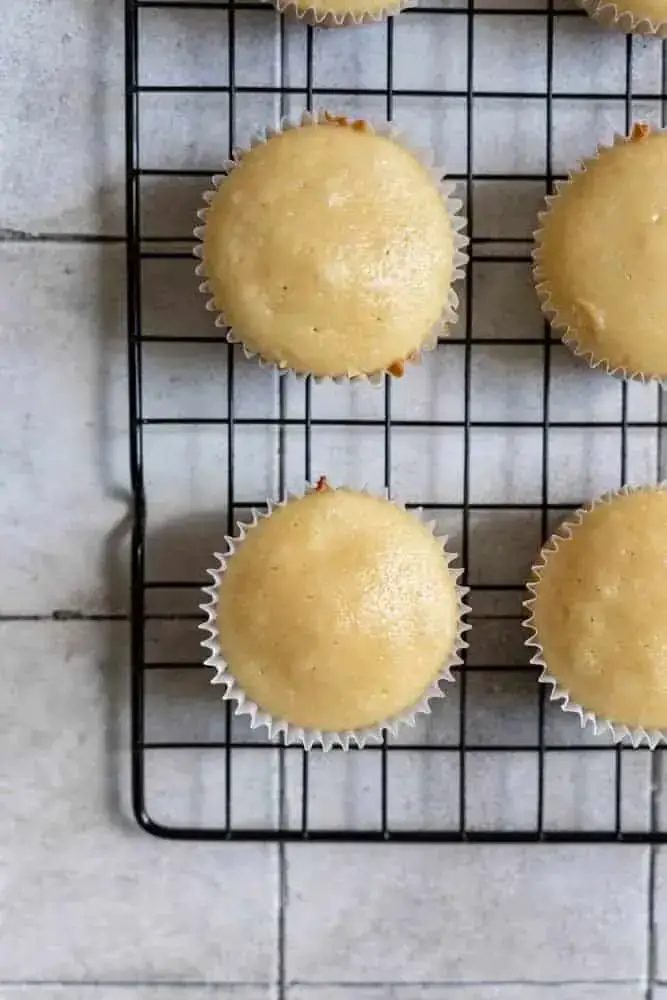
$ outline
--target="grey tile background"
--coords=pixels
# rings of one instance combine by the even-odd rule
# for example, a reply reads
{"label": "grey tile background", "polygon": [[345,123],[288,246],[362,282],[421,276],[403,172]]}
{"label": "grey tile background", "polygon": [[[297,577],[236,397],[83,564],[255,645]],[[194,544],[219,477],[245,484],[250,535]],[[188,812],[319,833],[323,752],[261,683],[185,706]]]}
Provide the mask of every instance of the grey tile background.
{"label": "grey tile background", "polygon": [[481,983],[472,985],[460,984],[445,986],[422,985],[418,986],[384,986],[364,988],[355,987],[293,987],[287,993],[289,1000],[304,1000],[311,997],[315,1000],[351,1000],[354,996],[364,1000],[453,1000],[460,997],[464,1000],[638,1000],[646,995],[641,984],[592,985],[583,983],[548,985],[533,983],[528,985]]}
{"label": "grey tile background", "polygon": [[0,984],[4,981],[243,982],[253,985],[272,983],[276,970],[278,860],[275,846],[172,843],[144,835],[131,819],[128,800],[127,629],[123,623],[17,621],[0,624],[0,645],[12,655],[3,659],[3,698],[0,704],[0,758],[4,765],[0,815],[3,848],[1,873],[3,932],[0,936]]}
{"label": "grey tile background", "polygon": [[[0,299],[0,585],[0,1000],[638,1000],[667,998],[667,855],[663,849],[560,845],[394,847],[180,843],[149,838],[133,824],[129,800],[126,563],[128,496],[124,284],[123,65],[121,0],[4,1],[5,31],[0,56]],[[468,53],[464,17],[407,17],[396,22],[395,117],[453,173],[466,169],[465,102],[460,98],[425,98],[411,92],[423,88],[465,89],[468,57],[473,56],[476,86],[495,90],[544,84],[544,22],[529,16],[480,16],[474,55]],[[220,529],[226,501],[226,445],[211,428],[147,430],[148,570],[153,579],[198,578]],[[539,421],[542,412],[541,357],[531,348],[504,353],[493,340],[534,335],[541,325],[525,263],[475,262],[471,414],[501,420]],[[505,739],[534,742],[533,691],[509,668],[506,677],[470,675],[470,716],[484,747],[470,758],[471,826],[524,826],[533,819],[534,757],[527,752],[509,767],[492,750]],[[228,78],[226,17],[194,6],[142,13],[141,78],[145,83],[224,84]],[[143,95],[140,126],[142,167],[216,170],[228,133],[228,102],[219,94]],[[546,738],[572,751],[547,757],[549,824],[593,830],[610,825],[608,757],[576,750],[592,738],[549,707]],[[214,342],[190,352],[181,345],[153,345],[145,351],[146,415],[215,416],[226,406],[225,353]],[[224,763],[219,753],[195,750],[150,754],[147,779],[152,816],[163,823],[224,822]],[[417,755],[401,737],[389,778],[389,818],[393,828],[456,828],[459,769],[455,754]],[[537,98],[522,106],[486,99],[476,103],[472,154],[478,171],[540,172],[544,167],[543,107]],[[378,757],[314,757],[310,767],[312,820],[325,828],[378,829]],[[286,824],[300,826],[301,754],[279,758],[240,747],[234,753],[232,812],[235,824],[274,826],[284,784]],[[625,41],[568,15],[556,18],[554,84],[559,91],[616,93],[624,87]],[[508,435],[474,433],[471,489],[475,500],[540,499],[535,430],[523,427]],[[394,480],[404,499],[461,500],[462,434],[416,435],[407,429],[395,435]],[[148,692],[147,738],[216,739],[225,724],[199,674],[155,671]],[[475,595],[475,609],[517,607],[516,597],[492,590],[506,576],[508,553],[520,584],[534,549],[535,515],[479,520],[472,535],[470,574],[490,590]],[[564,507],[619,481],[615,433],[601,428],[585,438],[568,428],[553,433],[550,496]],[[394,416],[457,421],[464,414],[462,323],[447,346],[393,389]],[[186,260],[147,261],[144,270],[143,330],[168,335],[213,333]],[[385,28],[315,34],[316,85],[383,88],[386,73]],[[605,422],[620,413],[619,384],[589,372],[558,346],[553,348],[552,419]],[[544,187],[533,181],[476,182],[473,197],[478,236],[529,239]],[[560,172],[623,125],[624,103],[591,98],[554,107],[554,169]],[[279,84],[280,21],[268,8],[237,13],[236,63],[239,82],[248,87]],[[147,178],[142,183],[142,222],[146,234],[189,238],[201,182]],[[369,429],[360,435],[315,434],[312,459],[351,483],[382,487],[382,447]],[[277,490],[274,432],[248,427],[239,432],[238,497],[255,502]],[[240,416],[276,414],[276,378],[237,358],[234,403]],[[645,830],[652,804],[649,756],[624,754],[624,827]],[[382,394],[320,386],[312,390],[314,415],[382,417]],[[469,662],[524,664],[519,635],[479,621]],[[199,661],[195,634],[165,620],[147,630],[148,658]],[[237,142],[280,115],[276,95],[237,95]],[[426,744],[450,745],[458,740],[458,687],[416,734]],[[635,41],[633,85],[644,94],[660,92],[659,46]],[[282,51],[286,84],[304,86],[305,32],[291,25]],[[628,473],[634,478],[653,477],[654,433],[631,434]],[[304,484],[304,441],[298,428],[286,440],[286,478],[291,489]],[[656,392],[632,386],[628,411],[636,420],[656,415]],[[341,98],[340,110],[383,115],[384,98]],[[154,599],[152,611],[192,610],[191,592]],[[288,381],[288,413],[303,416],[303,392]],[[460,516],[442,510],[437,520],[460,543]],[[658,100],[634,109],[656,121]],[[234,723],[234,739],[248,741],[248,730]],[[540,4],[507,0],[506,8]]]}
{"label": "grey tile background", "polygon": [[[312,846],[288,848],[287,972],[289,980],[323,982],[339,979],[345,982],[439,982],[547,980],[639,980],[645,967],[647,940],[646,894],[648,850],[629,848],[619,853],[615,847],[564,847],[478,846],[471,852],[465,845],[406,847],[387,846],[378,862],[375,849]],[[317,906],[319,888],[328,871],[336,871],[336,895],[310,935],[304,936],[301,929]],[[605,892],[612,863],[618,891],[615,904]],[[558,932],[537,914],[560,913]],[[526,963],[527,955],[541,975],[533,977]],[[418,916],[428,910],[435,917],[430,923]],[[627,923],[628,912],[635,914],[632,923]],[[586,885],[582,885],[581,872],[586,871]]]}
{"label": "grey tile background", "polygon": [[6,984],[1,987],[0,995],[8,1000],[69,1000],[274,1000],[276,993],[274,988],[243,985],[209,985],[185,986],[181,984],[163,985],[156,983],[147,985],[95,984],[83,984],[49,985],[32,983],[30,984]]}
{"label": "grey tile background", "polygon": [[0,174],[2,193],[1,228],[15,232],[100,235],[122,234],[124,226],[122,172],[124,149],[122,138],[123,108],[122,98],[123,68],[122,2],[118,1],[86,3],[76,0],[49,3],[31,0],[17,8],[2,4],[8,19],[5,40],[0,52],[0,100],[5,111],[0,126]]}
{"label": "grey tile background", "polygon": [[123,248],[99,244],[11,242],[0,243],[3,292],[0,308],[3,362],[0,371],[0,459],[3,471],[0,487],[3,524],[0,534],[5,577],[0,598],[0,613],[7,615],[46,614],[60,608],[86,613],[118,612],[125,608],[127,588],[120,568],[115,575],[113,565],[116,528],[121,545],[122,523],[128,509],[127,430],[127,384],[124,341]]}

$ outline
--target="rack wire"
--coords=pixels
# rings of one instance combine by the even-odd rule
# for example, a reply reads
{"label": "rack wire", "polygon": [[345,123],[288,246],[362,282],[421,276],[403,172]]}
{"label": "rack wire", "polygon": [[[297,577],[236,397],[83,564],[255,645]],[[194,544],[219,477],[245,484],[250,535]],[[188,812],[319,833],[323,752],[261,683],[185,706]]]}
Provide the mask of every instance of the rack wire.
{"label": "rack wire", "polygon": [[[535,313],[529,334],[503,315],[486,345],[495,351],[528,350],[539,359],[540,412],[510,419],[484,416],[475,405],[475,308],[489,287],[481,276],[529,273],[528,235],[479,231],[476,184],[529,182],[548,194],[558,178],[554,136],[556,111],[589,100],[603,108],[622,105],[625,129],[645,104],[664,126],[667,94],[667,60],[660,42],[622,39],[623,87],[581,91],[557,88],[554,72],[557,22],[585,16],[575,9],[547,6],[426,6],[401,14],[401,24],[436,18],[464,25],[465,55],[464,86],[445,87],[435,73],[430,86],[396,86],[397,67],[411,56],[394,21],[368,29],[384,39],[384,85],[363,87],[317,83],[319,31],[278,18],[267,4],[187,0],[126,0],[127,307],[128,315],[130,454],[135,516],[131,546],[132,779],[134,812],[140,825],[157,836],[206,840],[534,841],[667,842],[659,807],[662,751],[632,751],[580,733],[569,718],[549,704],[520,644],[522,582],[513,571],[485,580],[484,548],[472,538],[479,519],[491,526],[491,548],[510,524],[511,543],[524,544],[528,523],[536,528],[534,551],[561,514],[589,496],[552,496],[553,433],[611,434],[617,440],[616,486],[635,473],[631,445],[637,435],[648,435],[653,476],[662,478],[663,398],[658,389],[643,390],[641,407],[627,385],[618,386],[619,416],[578,418],[557,408],[556,340]],[[462,322],[436,353],[456,351],[462,410],[456,416],[398,410],[397,384],[388,378],[369,406],[318,416],[314,385],[274,379],[275,406],[251,412],[238,401],[246,376],[244,359],[214,331],[160,328],[171,323],[169,289],[148,277],[150,268],[180,266],[194,289],[189,232],[168,230],[173,216],[168,198],[162,211],[168,227],[155,234],[146,223],[146,184],[152,182],[204,184],[219,162],[207,169],[146,163],[141,141],[144,100],[212,94],[225,105],[226,137],[218,159],[227,157],[238,142],[240,99],[262,95],[275,101],[279,114],[355,101],[359,112],[377,115],[378,101],[390,121],[402,99],[460,102],[464,109],[465,168],[456,175],[466,202],[472,256],[462,298]],[[262,504],[266,495],[244,495],[245,432],[269,435],[275,454],[275,495],[284,496],[294,475],[290,436],[299,435],[301,481],[313,481],[340,452],[314,445],[318,434],[371,434],[381,455],[381,484],[392,497],[397,485],[396,436],[404,432],[444,436],[454,432],[461,444],[461,487],[457,497],[434,488],[410,499],[455,528],[472,595],[472,646],[452,695],[413,733],[361,751],[323,753],[270,743],[241,725],[215,697],[194,645],[203,572],[197,557],[190,575],[190,536],[159,532],[152,542],[153,505],[149,450],[151,433],[179,434],[187,456],[201,427],[220,444],[222,471],[217,480],[227,513],[205,529],[206,544],[230,532],[246,507]],[[145,82],[140,71],[146,16],[158,10],[169,16],[203,11],[220,19],[219,51],[226,77],[222,83]],[[475,57],[479,22],[500,17],[537,19],[543,27],[544,87],[497,89],[479,86]],[[475,170],[475,111],[481,102],[503,102],[512,112],[539,101],[544,117],[544,170]],[[529,432],[539,441],[539,484],[528,497],[490,498],[475,495],[486,464],[476,449],[476,433],[490,433],[504,443],[510,465],[514,435]],[[150,352],[160,345],[187,352],[207,351],[215,401],[205,414],[190,414],[151,386]],[[245,16],[252,11],[277,30],[279,74],[274,84],[242,83],[237,69]],[[635,92],[635,63],[649,45],[661,56],[658,84]],[[304,61],[296,83],[286,67],[293,40],[298,37]],[[175,556],[162,564],[150,549],[175,545]],[[483,654],[475,651],[476,634],[488,638]],[[152,300],[159,322],[147,322]]]}

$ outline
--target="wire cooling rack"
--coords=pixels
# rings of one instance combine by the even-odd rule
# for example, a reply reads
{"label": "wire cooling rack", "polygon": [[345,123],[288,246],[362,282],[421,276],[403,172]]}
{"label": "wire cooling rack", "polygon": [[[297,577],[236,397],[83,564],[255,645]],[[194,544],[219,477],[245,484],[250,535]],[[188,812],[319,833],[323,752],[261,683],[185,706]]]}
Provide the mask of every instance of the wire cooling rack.
{"label": "wire cooling rack", "polygon": [[[541,198],[578,158],[640,117],[664,125],[667,67],[662,43],[600,33],[578,10],[525,0],[420,7],[385,25],[341,31],[316,30],[282,19],[267,4],[126,0],[127,259],[131,466],[136,515],[132,539],[132,774],[135,817],[151,834],[186,839],[437,841],[666,841],[660,811],[661,754],[610,746],[549,703],[524,650],[520,624],[524,582],[540,542],[564,513],[607,488],[662,477],[663,399],[656,387],[628,386],[586,368],[551,337],[536,308],[529,270],[530,235]],[[224,342],[196,292],[190,234],[207,178],[254,129],[309,108],[396,120],[441,156],[466,202],[472,257],[462,295],[460,324],[427,360],[384,388],[320,386],[261,370]],[[199,592],[211,554],[245,511],[325,473],[335,482],[367,486],[430,510],[458,547],[471,589],[471,647],[457,683],[428,719],[378,748],[325,754],[270,743],[219,702],[198,648]]]}

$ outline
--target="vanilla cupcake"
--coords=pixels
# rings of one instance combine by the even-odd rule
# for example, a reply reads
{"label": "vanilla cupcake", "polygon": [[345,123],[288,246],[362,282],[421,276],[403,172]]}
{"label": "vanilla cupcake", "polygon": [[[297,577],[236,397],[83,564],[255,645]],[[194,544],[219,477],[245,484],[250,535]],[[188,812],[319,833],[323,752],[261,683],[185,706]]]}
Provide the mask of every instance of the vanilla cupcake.
{"label": "vanilla cupcake", "polygon": [[652,35],[663,38],[667,36],[667,7],[662,0],[606,0],[579,0],[580,6],[595,20],[603,26],[627,33],[642,35]]}
{"label": "vanilla cupcake", "polygon": [[323,479],[312,492],[254,515],[250,525],[240,525],[224,556],[216,554],[219,565],[209,572],[215,582],[205,589],[208,637],[202,644],[211,652],[206,664],[216,668],[215,682],[225,687],[223,698],[234,701],[237,714],[249,714],[252,726],[267,726],[271,737],[284,732],[288,741],[310,746],[361,745],[404,722],[413,725],[417,714],[429,711],[429,700],[444,696],[440,685],[453,679],[450,668],[461,661],[463,592],[442,539],[417,517],[390,502],[365,493],[331,488]]}
{"label": "vanilla cupcake", "polygon": [[646,379],[667,378],[667,168],[667,133],[636,124],[629,138],[618,138],[612,147],[602,148],[563,184],[558,186],[555,196],[547,200],[547,211],[540,216],[540,228],[536,235],[535,278],[542,307],[555,329],[563,331],[563,341],[595,367],[599,364],[612,373]]}
{"label": "vanilla cupcake", "polygon": [[533,596],[525,603],[531,614],[524,624],[532,633],[526,644],[537,650],[532,661],[543,668],[540,680],[552,686],[552,699],[561,701],[564,710],[577,713],[583,725],[592,721],[598,733],[610,731],[617,742],[628,735],[636,746],[646,741],[652,748],[667,734],[667,616],[664,609],[667,590],[667,489],[660,487],[625,488],[618,493],[603,497],[565,523],[544,547],[528,588]]}
{"label": "vanilla cupcake", "polygon": [[314,3],[307,0],[275,0],[275,6],[282,12],[314,26],[330,28],[379,23],[407,8],[416,6],[416,0],[322,0]]}
{"label": "vanilla cupcake", "polygon": [[206,197],[210,206],[199,214],[205,224],[195,232],[202,242],[197,251],[210,308],[218,314],[218,323],[230,329],[229,339],[241,342],[248,354],[303,375],[376,378],[387,372],[402,374],[405,363],[436,344],[438,334],[454,319],[458,299],[451,288],[465,259],[461,251],[465,241],[459,232],[464,222],[454,214],[461,205],[449,199],[450,188],[393,134],[342,118],[305,116],[301,125],[271,135],[227,165],[228,175],[214,179],[217,189]]}

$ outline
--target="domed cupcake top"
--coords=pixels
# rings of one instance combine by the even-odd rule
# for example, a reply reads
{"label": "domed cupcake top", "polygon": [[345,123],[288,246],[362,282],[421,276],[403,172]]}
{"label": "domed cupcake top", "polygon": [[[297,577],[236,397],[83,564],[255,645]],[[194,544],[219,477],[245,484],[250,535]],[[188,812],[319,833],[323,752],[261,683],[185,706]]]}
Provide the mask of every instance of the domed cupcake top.
{"label": "domed cupcake top", "polygon": [[630,138],[598,151],[597,156],[585,162],[582,170],[561,186],[541,220],[536,256],[538,289],[544,307],[555,326],[566,329],[565,340],[591,360],[626,374],[662,378],[667,376],[667,167],[667,133],[649,130],[647,126],[636,126]]}
{"label": "domed cupcake top", "polygon": [[385,500],[363,493],[324,487],[277,508],[250,528],[228,559],[219,583],[216,622],[220,652],[232,677],[246,696],[272,717],[305,729],[338,732],[376,726],[417,705],[437,678],[451,664],[459,644],[461,606],[459,590],[441,541],[413,515]]}
{"label": "domed cupcake top", "polygon": [[599,502],[555,535],[542,552],[543,563],[536,567],[529,625],[535,633],[529,644],[538,647],[538,659],[545,665],[546,678],[587,715],[632,729],[654,730],[667,729],[667,616],[664,609],[667,590],[667,490],[649,487],[624,492]]}
{"label": "domed cupcake top", "polygon": [[432,341],[439,323],[452,317],[452,282],[461,259],[457,249],[464,241],[456,234],[447,201],[436,179],[417,157],[392,137],[382,135],[363,123],[328,117],[278,133],[243,154],[212,196],[201,233],[203,269],[214,306],[247,349],[282,367],[322,376],[354,376],[401,370],[404,363]]}

